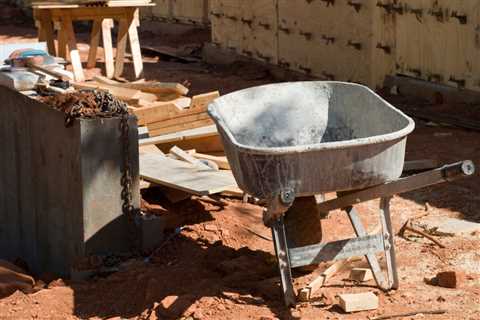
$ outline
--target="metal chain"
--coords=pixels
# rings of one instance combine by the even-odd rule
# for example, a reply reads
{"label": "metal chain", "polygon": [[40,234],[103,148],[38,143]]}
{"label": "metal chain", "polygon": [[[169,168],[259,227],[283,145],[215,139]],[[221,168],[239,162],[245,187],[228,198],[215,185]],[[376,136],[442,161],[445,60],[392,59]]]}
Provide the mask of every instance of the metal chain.
{"label": "metal chain", "polygon": [[129,231],[131,250],[135,252],[139,249],[139,242],[138,231],[136,227],[135,218],[140,211],[134,207],[132,203],[133,199],[132,192],[132,174],[130,158],[130,148],[129,129],[128,119],[129,117],[128,112],[121,115],[120,126],[121,136],[121,140],[123,148],[123,170],[121,180],[122,188],[121,197],[123,201],[122,208],[123,213],[126,214]]}

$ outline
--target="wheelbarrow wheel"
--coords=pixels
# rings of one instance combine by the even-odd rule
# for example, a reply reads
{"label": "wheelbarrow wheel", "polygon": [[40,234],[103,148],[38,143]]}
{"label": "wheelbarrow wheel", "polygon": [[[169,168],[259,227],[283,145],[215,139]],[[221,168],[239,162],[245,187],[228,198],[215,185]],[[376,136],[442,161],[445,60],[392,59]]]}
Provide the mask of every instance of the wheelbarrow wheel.
{"label": "wheelbarrow wheel", "polygon": [[[285,215],[284,221],[286,230],[286,236],[289,249],[290,248],[306,246],[320,243],[322,240],[322,233],[320,216],[317,211],[317,202],[315,196],[310,196],[306,197],[299,197],[294,200],[294,202]],[[308,273],[313,271],[319,266],[315,265],[296,268],[297,271]]]}

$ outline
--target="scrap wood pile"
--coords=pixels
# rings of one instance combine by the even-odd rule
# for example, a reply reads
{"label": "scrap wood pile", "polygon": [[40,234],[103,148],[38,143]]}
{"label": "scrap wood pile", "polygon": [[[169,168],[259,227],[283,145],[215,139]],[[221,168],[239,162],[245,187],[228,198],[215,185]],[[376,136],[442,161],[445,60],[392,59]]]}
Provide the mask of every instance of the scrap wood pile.
{"label": "scrap wood pile", "polygon": [[190,97],[186,97],[189,91],[187,87],[178,83],[168,83],[153,81],[141,81],[126,83],[113,80],[100,76],[95,76],[94,81],[78,83],[74,83],[74,87],[78,89],[94,89],[103,91],[107,91],[114,96],[128,104],[130,112],[138,118],[138,124],[146,126],[148,129],[150,137],[162,135],[184,130],[202,127],[213,124],[206,111],[207,106],[211,101],[219,96],[219,93],[216,91]]}
{"label": "scrap wood pile", "polygon": [[220,193],[232,196],[243,196],[243,192],[238,187],[231,171],[227,158],[224,156],[217,156],[199,153],[194,150],[183,150],[176,146],[172,147],[167,155],[154,146],[146,146],[140,148],[140,176],[144,182],[142,188],[148,188],[152,186],[163,186],[166,196],[173,202],[185,199],[192,195],[199,196],[207,196]]}

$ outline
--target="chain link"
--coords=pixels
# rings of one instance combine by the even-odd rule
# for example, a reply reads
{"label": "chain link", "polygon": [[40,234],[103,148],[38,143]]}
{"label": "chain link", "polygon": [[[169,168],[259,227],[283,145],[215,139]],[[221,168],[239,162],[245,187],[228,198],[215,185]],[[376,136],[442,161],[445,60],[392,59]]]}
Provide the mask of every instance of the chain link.
{"label": "chain link", "polygon": [[135,252],[140,248],[139,241],[138,232],[135,221],[135,217],[140,213],[139,210],[134,207],[132,203],[133,199],[132,192],[132,174],[130,152],[130,141],[129,132],[130,128],[128,123],[129,117],[128,112],[121,114],[120,125],[121,136],[123,151],[123,170],[121,180],[122,188],[121,197],[123,201],[122,208],[124,214],[126,214],[129,231],[131,250]]}

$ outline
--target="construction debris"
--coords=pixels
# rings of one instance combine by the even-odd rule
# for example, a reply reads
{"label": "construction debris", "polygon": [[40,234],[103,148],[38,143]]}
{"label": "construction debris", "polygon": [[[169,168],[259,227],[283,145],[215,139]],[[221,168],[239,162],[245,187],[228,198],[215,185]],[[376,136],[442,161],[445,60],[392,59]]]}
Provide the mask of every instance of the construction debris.
{"label": "construction debris", "polygon": [[421,226],[429,233],[440,236],[453,236],[470,235],[473,233],[480,231],[480,223],[465,220],[461,219],[444,217],[445,218],[438,219],[438,217],[421,220]]}
{"label": "construction debris", "polygon": [[140,156],[140,176],[145,180],[161,185],[180,190],[191,194],[200,196],[213,194],[222,192],[236,186],[236,182],[231,172],[227,171],[218,171],[210,169],[200,168],[187,162],[173,159],[157,154],[145,154]]}
{"label": "construction debris", "polygon": [[30,276],[26,274],[26,272],[17,266],[4,260],[0,260],[0,299],[5,297],[9,295],[18,290],[27,293],[32,292],[33,287],[35,283],[34,279]]}
{"label": "construction debris", "polygon": [[465,280],[465,275],[463,272],[449,271],[442,271],[444,272],[439,272],[435,277],[428,279],[427,277],[425,280],[426,283],[431,285],[438,286],[446,288],[455,288],[460,287]]}
{"label": "construction debris", "polygon": [[445,246],[439,241],[432,236],[412,226],[411,220],[409,218],[402,227],[399,232],[399,236],[405,237],[405,232],[408,231],[415,233],[424,237],[428,239],[436,244],[441,248],[445,248]]}
{"label": "construction debris", "polygon": [[379,300],[377,296],[372,292],[365,292],[367,293],[349,294],[341,294],[337,297],[339,297],[339,305],[345,312],[349,313],[362,311],[373,310],[377,309],[379,306]]}
{"label": "construction debris", "polygon": [[389,315],[373,317],[370,317],[369,320],[387,320],[391,319],[400,318],[411,317],[419,315],[439,315],[444,314],[448,311],[444,310],[418,310],[420,311],[416,311],[405,313],[404,313]]}
{"label": "construction debris", "polygon": [[358,282],[365,282],[369,281],[373,279],[373,274],[370,268],[353,268],[350,273],[349,278],[351,280]]}

